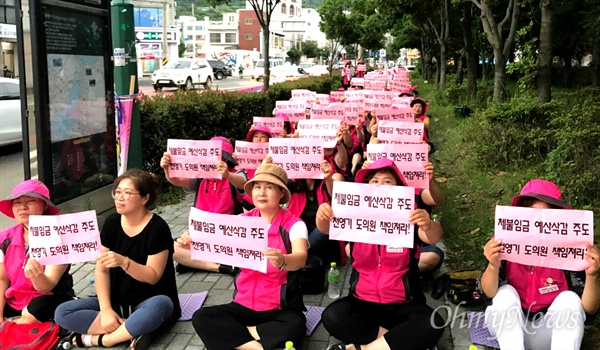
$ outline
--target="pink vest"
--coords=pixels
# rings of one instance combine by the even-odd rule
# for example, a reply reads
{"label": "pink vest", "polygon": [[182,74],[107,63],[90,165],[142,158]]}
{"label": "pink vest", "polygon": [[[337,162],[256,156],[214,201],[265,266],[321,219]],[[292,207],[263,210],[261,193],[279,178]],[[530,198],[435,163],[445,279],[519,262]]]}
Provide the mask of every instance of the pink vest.
{"label": "pink vest", "polygon": [[[285,209],[286,209],[296,217],[300,217],[305,208],[306,204],[306,192],[300,193],[293,193],[291,197],[289,202],[285,205]],[[317,200],[319,205],[326,203],[330,203],[327,192],[325,181],[322,181],[319,187],[316,191]]]}
{"label": "pink vest", "polygon": [[[532,312],[536,312],[549,307],[554,300],[560,293],[569,289],[564,270],[542,267],[535,267],[506,261],[505,265],[505,272],[508,283],[516,289],[520,298],[522,308]],[[549,289],[559,288],[555,291],[549,292],[542,294],[539,288],[550,287]]]}
{"label": "pink vest", "polygon": [[[248,169],[246,170],[245,170],[248,176],[248,179],[246,180],[250,180],[254,177],[256,170],[257,169]],[[248,195],[244,193],[243,197],[243,201],[244,201],[252,205],[252,206],[254,205],[251,196]]]}
{"label": "pink vest", "polygon": [[21,310],[27,306],[31,300],[44,294],[37,291],[34,287],[30,279],[26,278],[24,272],[25,256],[23,236],[23,227],[19,224],[1,231],[0,234],[0,244],[5,254],[4,261],[5,271],[11,286],[5,291],[5,297],[9,306],[16,310]]}
{"label": "pink vest", "polygon": [[225,179],[203,179],[198,189],[195,207],[201,210],[213,213],[228,214],[234,214],[234,208],[233,195],[231,192],[231,185],[229,181]]}
{"label": "pink vest", "polygon": [[[304,310],[302,295],[298,281],[299,271],[280,270],[267,261],[267,274],[256,271],[242,268],[235,281],[234,302],[246,307],[255,311],[264,311],[281,309]],[[285,254],[291,253],[291,243],[289,237],[289,232],[292,226],[300,220],[285,209],[280,209],[268,230],[268,247],[279,249]],[[240,215],[245,216],[261,216],[258,208]]]}
{"label": "pink vest", "polygon": [[[424,129],[424,133],[423,140],[427,142],[429,142],[428,131],[428,129]],[[426,115],[422,115],[419,117],[419,121],[423,122],[427,117]]]}

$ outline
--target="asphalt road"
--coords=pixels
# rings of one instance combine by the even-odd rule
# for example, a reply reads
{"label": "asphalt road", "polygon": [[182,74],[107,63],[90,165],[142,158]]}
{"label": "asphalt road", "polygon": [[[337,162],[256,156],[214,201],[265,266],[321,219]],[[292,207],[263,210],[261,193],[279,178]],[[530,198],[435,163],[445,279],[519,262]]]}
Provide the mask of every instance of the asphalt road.
{"label": "asphalt road", "polygon": [[[258,86],[263,84],[261,80],[261,82],[257,82],[253,80],[248,76],[246,76],[241,80],[238,75],[233,75],[225,79],[219,80],[214,80],[212,85],[212,89],[226,90],[228,91]],[[155,93],[151,83],[151,78],[149,77],[139,78],[138,82],[140,91],[147,95],[152,95]],[[177,88],[164,88],[163,91],[165,93],[173,92],[177,90]],[[200,86],[196,88],[201,91],[204,87]]]}

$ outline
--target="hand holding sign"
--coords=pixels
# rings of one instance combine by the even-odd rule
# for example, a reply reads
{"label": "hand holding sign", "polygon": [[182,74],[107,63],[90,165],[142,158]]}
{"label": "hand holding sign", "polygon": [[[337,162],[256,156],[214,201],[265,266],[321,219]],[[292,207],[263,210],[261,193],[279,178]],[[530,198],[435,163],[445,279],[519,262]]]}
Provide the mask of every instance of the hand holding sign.
{"label": "hand holding sign", "polygon": [[285,262],[285,259],[281,250],[279,249],[271,248],[267,248],[264,253],[265,257],[271,262],[271,264],[277,268],[281,268]]}
{"label": "hand holding sign", "polygon": [[28,259],[24,269],[25,278],[26,277],[29,279],[34,279],[38,277],[43,274],[44,274],[44,270],[41,264],[34,259]]}
{"label": "hand holding sign", "polygon": [[584,270],[588,278],[592,278],[595,280],[597,277],[598,270],[600,269],[600,252],[596,246],[591,244],[587,246],[586,260],[590,263],[589,267]]}
{"label": "hand holding sign", "polygon": [[496,241],[493,236],[487,243],[484,247],[484,255],[488,261],[490,266],[497,270],[500,268],[501,264],[500,254],[503,248],[501,240]]}

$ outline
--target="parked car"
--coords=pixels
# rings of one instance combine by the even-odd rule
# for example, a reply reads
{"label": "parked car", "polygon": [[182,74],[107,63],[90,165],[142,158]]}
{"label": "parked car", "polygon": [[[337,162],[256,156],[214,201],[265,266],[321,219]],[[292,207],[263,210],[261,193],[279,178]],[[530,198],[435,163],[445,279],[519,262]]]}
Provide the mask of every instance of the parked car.
{"label": "parked car", "polygon": [[309,75],[304,69],[295,65],[285,65],[283,66],[279,66],[271,68],[270,73],[270,83],[281,83],[287,81],[293,81]]}
{"label": "parked car", "polygon": [[300,63],[299,66],[300,67],[307,71],[312,67],[315,66],[315,63],[307,62],[302,62],[304,63]]}
{"label": "parked car", "polygon": [[223,62],[219,60],[207,60],[211,67],[212,67],[214,76],[217,80],[225,79],[227,76],[231,76],[232,74],[229,67]]}
{"label": "parked car", "polygon": [[[244,74],[246,74],[250,75],[251,79],[259,81],[263,78],[264,74],[264,71],[265,63],[263,59],[259,59],[261,60],[258,60],[253,70],[252,68],[248,73],[244,72]],[[276,67],[280,66],[284,63],[280,60],[274,59],[270,59],[269,61],[269,65],[270,69],[272,69]]]}
{"label": "parked car", "polygon": [[203,85],[205,89],[209,89],[212,85],[214,79],[213,70],[206,59],[201,58],[185,59],[187,58],[170,59],[167,64],[160,69],[155,71],[152,76],[152,84],[155,90],[159,90],[165,87],[179,87],[183,89],[190,90],[199,85]]}
{"label": "parked car", "polygon": [[18,143],[22,141],[22,132],[19,81],[18,79],[4,78],[0,78],[0,146],[3,146]]}
{"label": "parked car", "polygon": [[325,75],[329,74],[329,67],[324,65],[313,65],[309,68],[305,68],[305,71],[311,75],[312,76],[318,76]]}

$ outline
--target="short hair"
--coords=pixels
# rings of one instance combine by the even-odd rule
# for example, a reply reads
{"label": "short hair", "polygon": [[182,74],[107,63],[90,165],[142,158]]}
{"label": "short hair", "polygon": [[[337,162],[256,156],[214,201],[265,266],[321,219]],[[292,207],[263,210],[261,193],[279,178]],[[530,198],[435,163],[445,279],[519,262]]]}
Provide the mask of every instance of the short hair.
{"label": "short hair", "polygon": [[157,189],[160,184],[160,178],[157,176],[151,173],[141,169],[132,169],[127,171],[121,175],[114,181],[112,191],[116,190],[122,180],[128,178],[133,182],[135,189],[139,192],[141,197],[144,197],[149,194],[149,198],[145,205],[146,208],[150,209],[154,204],[157,198]]}

